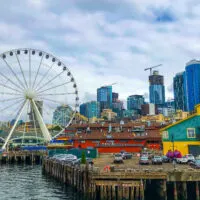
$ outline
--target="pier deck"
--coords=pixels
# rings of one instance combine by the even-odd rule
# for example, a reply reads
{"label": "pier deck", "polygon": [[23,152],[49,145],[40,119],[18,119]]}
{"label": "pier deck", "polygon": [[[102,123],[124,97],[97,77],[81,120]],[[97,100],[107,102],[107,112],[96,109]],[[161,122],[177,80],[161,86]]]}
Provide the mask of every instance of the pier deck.
{"label": "pier deck", "polygon": [[[70,166],[69,164],[49,159],[44,160],[43,167],[44,171],[52,176],[65,183],[74,186],[78,190],[88,195],[92,199],[132,199],[143,200],[145,196],[151,193],[155,196],[157,195],[160,199],[166,199],[175,200],[179,198],[182,199],[187,199],[188,192],[186,191],[191,187],[195,196],[195,199],[199,200],[200,196],[199,195],[200,170],[191,169],[188,165],[178,165],[174,168],[171,162],[169,163],[161,165],[156,165],[142,166],[138,165],[138,158],[135,157],[129,160],[125,160],[123,164],[113,164],[113,155],[101,155],[100,158],[95,159],[93,166],[84,165],[78,166]],[[106,165],[112,165],[111,170],[103,170]],[[168,195],[172,194],[172,196]]]}

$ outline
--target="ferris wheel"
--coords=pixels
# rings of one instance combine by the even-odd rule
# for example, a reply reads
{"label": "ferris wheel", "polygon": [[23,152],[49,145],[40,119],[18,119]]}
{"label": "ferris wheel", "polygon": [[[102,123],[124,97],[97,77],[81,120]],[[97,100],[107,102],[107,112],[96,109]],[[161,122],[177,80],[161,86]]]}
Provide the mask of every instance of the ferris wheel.
{"label": "ferris wheel", "polygon": [[55,125],[59,123],[60,115],[63,115],[63,109],[65,116],[65,121],[59,124],[62,128],[63,131],[72,121],[79,105],[78,103],[79,99],[77,85],[71,72],[64,63],[54,56],[46,52],[34,49],[30,49],[19,49],[11,50],[0,55],[0,121],[8,133],[2,148],[5,149],[8,142],[14,134],[18,135],[33,134],[37,137],[41,134],[46,142],[50,141],[52,137],[49,131],[49,127],[52,127],[52,122]]}

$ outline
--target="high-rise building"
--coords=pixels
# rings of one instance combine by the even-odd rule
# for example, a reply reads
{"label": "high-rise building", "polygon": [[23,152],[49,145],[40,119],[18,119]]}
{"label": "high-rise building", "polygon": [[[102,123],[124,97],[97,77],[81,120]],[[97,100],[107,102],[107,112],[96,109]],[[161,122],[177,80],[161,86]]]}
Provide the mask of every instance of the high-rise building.
{"label": "high-rise building", "polygon": [[97,89],[97,100],[100,104],[100,112],[102,112],[104,108],[105,109],[111,109],[112,107],[112,86],[104,86],[102,87]]}
{"label": "high-rise building", "polygon": [[113,103],[117,102],[119,95],[118,93],[113,92],[112,95],[112,101]]}
{"label": "high-rise building", "polygon": [[174,98],[175,108],[175,110],[181,110],[186,111],[187,109],[186,95],[185,84],[185,72],[179,72],[181,73],[177,73],[173,79]]}
{"label": "high-rise building", "polygon": [[185,72],[185,86],[186,90],[187,104],[188,111],[193,111],[195,106],[196,105],[200,103],[200,61],[198,60],[191,60],[190,62],[186,63]]}
{"label": "high-rise building", "polygon": [[[32,104],[31,104],[30,108],[30,112],[28,113],[31,126],[34,127],[39,128],[40,126],[39,127],[39,123],[38,121],[34,110]],[[35,103],[41,116],[43,116],[43,101],[35,101]]]}
{"label": "high-rise building", "polygon": [[124,106],[123,105],[123,101],[117,100],[117,101],[112,103],[113,112],[117,113],[117,117],[120,117],[118,118],[122,117]]}
{"label": "high-rise building", "polygon": [[89,119],[94,117],[99,118],[100,116],[100,103],[95,101],[89,101],[91,102],[87,102],[80,105],[80,113],[86,117],[89,118]]}
{"label": "high-rise building", "polygon": [[127,108],[128,110],[132,110],[141,111],[141,105],[145,104],[144,103],[144,97],[141,95],[132,95],[128,97],[127,100]]}
{"label": "high-rise building", "polygon": [[143,104],[141,107],[141,114],[144,115],[155,115],[157,112],[155,104],[150,103],[148,104]]}
{"label": "high-rise building", "polygon": [[66,105],[61,105],[63,106],[58,106],[55,111],[54,110],[52,124],[57,125],[59,125],[65,127],[69,122],[72,116],[73,112],[72,108]]}
{"label": "high-rise building", "polygon": [[158,71],[153,71],[153,75],[150,75],[149,78],[150,87],[149,85],[150,100],[150,104],[151,103],[161,106],[165,103],[165,91],[164,82],[164,78],[161,74],[160,76]]}

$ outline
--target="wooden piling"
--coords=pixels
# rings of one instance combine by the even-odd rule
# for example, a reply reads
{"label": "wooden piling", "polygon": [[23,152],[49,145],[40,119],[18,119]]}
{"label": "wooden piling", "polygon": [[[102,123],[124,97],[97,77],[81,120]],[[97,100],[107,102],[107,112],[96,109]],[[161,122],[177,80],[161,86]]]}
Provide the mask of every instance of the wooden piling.
{"label": "wooden piling", "polygon": [[196,182],[196,186],[195,184],[196,188],[196,200],[199,200],[200,199],[199,192],[199,184],[197,180]]}

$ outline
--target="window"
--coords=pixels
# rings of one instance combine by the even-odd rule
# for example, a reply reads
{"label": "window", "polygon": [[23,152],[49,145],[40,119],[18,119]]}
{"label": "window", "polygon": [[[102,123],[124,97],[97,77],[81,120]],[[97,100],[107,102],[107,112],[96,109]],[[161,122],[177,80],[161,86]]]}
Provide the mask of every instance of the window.
{"label": "window", "polygon": [[163,139],[168,139],[169,138],[168,133],[168,131],[163,131],[162,134]]}
{"label": "window", "polygon": [[187,128],[187,137],[190,138],[195,138],[196,136],[195,132],[195,128]]}

